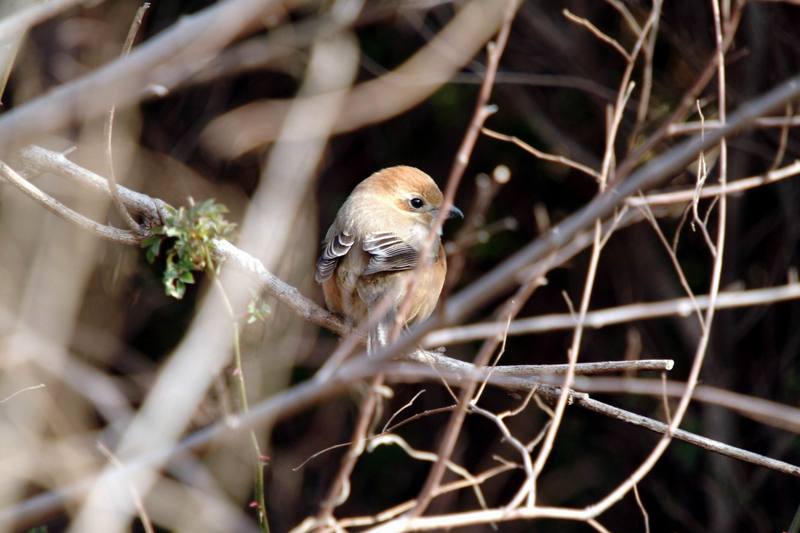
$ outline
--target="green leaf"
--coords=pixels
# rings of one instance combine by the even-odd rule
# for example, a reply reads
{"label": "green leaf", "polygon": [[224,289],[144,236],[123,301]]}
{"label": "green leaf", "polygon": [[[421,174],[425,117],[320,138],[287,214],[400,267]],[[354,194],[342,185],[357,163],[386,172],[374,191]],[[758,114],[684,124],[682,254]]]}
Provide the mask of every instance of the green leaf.
{"label": "green leaf", "polygon": [[150,235],[141,245],[146,248],[147,261],[153,262],[161,251],[161,242],[166,240],[166,265],[163,275],[163,280],[166,293],[174,298],[181,298],[185,292],[185,284],[196,282],[193,272],[200,271],[214,272],[217,267],[210,259],[213,255],[210,242],[218,238],[227,238],[233,233],[235,225],[227,221],[223,215],[228,212],[227,208],[213,199],[208,199],[196,204],[190,199],[190,207],[168,208],[165,225],[152,230]]}

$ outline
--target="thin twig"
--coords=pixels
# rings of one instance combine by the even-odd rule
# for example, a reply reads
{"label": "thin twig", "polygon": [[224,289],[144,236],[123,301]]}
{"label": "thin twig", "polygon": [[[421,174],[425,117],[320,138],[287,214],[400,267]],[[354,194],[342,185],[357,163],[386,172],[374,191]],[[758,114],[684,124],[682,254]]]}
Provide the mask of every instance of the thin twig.
{"label": "thin twig", "polygon": [[[446,297],[460,278],[466,263],[466,249],[481,238],[477,236],[482,232],[491,233],[492,228],[486,226],[486,214],[489,209],[494,198],[502,186],[509,182],[511,176],[509,168],[500,164],[494,170],[491,177],[482,173],[475,178],[475,191],[472,203],[466,211],[466,217],[459,231],[453,240],[445,245],[445,249],[448,254],[447,263],[447,275],[443,293]],[[501,223],[501,227],[508,227],[507,223],[505,218]]]}
{"label": "thin twig", "polygon": [[[129,483],[129,490],[133,501],[138,513],[142,526],[146,533],[155,533],[155,530],[147,512],[139,492],[133,483]],[[96,444],[99,451],[112,463],[118,468],[122,468],[123,464],[103,443],[98,441]]]}
{"label": "thin twig", "polygon": [[[702,130],[712,130],[722,127],[722,123],[718,120],[707,120],[705,121],[692,121],[670,124],[666,131],[668,136],[694,134]],[[800,116],[794,115],[795,116],[765,117],[760,117],[753,122],[753,128],[783,128],[800,126]]]}
{"label": "thin twig", "polygon": [[[116,209],[131,231],[135,233],[141,233],[142,229],[128,211],[120,197],[117,178],[114,167],[113,150],[113,127],[116,110],[116,106],[112,105],[109,111],[105,125],[106,149],[106,153],[108,168],[108,180],[112,201]],[[144,2],[139,8],[136,13],[122,48],[121,57],[127,56],[131,49],[136,36],[143,20],[144,14],[150,6],[149,2]]]}
{"label": "thin twig", "polygon": [[[481,128],[491,111],[488,105],[500,59],[507,43],[513,21],[520,4],[520,0],[506,0],[503,16],[503,22],[494,42],[489,44],[487,66],[483,83],[480,90],[473,115],[450,172],[443,202],[445,208],[452,205],[456,189],[465,169]],[[475,381],[470,381],[459,396],[456,409],[450,417],[438,447],[436,461],[430,470],[424,484],[417,497],[417,503],[409,513],[413,516],[421,516],[430,503],[444,475],[446,463],[451,457],[457,437],[466,415],[468,401],[474,392],[476,385]],[[485,366],[495,348],[487,340],[475,360],[476,367]],[[442,208],[435,225],[440,228],[447,210]],[[433,240],[430,235],[428,241]]]}
{"label": "thin twig", "polygon": [[[239,412],[245,415],[249,410],[249,403],[241,351],[241,342],[240,327],[233,307],[223,285],[213,267],[213,263],[208,260],[209,270],[208,274],[212,276],[214,284],[220,295],[231,322],[234,353],[235,375],[240,403]],[[255,430],[251,430],[249,434],[254,453],[254,485],[255,501],[257,505],[257,511],[258,523],[262,532],[266,533],[270,532],[265,499],[264,472],[264,455],[261,449]]]}
{"label": "thin twig", "polygon": [[[493,422],[498,428],[503,436],[504,440],[509,443],[517,450],[521,457],[523,462],[523,467],[526,474],[526,480],[516,495],[508,505],[509,508],[513,508],[521,504],[523,498],[528,498],[528,505],[533,505],[533,496],[535,492],[533,485],[535,478],[532,461],[526,446],[515,437],[508,428],[502,417],[478,406],[475,402],[470,402],[470,410],[485,417]],[[526,405],[534,393],[533,389],[522,406]]]}
{"label": "thin twig", "polygon": [[641,130],[645,123],[650,106],[650,98],[652,91],[653,65],[653,59],[662,5],[662,0],[655,0],[653,6],[654,17],[653,22],[649,29],[649,36],[646,44],[643,49],[644,59],[645,64],[642,73],[642,83],[641,94],[638,105],[635,125],[633,131],[630,136],[631,141],[635,142]]}
{"label": "thin twig", "polygon": [[328,488],[327,495],[321,504],[316,521],[320,524],[324,524],[331,520],[334,508],[344,502],[349,495],[349,479],[356,462],[365,449],[367,442],[366,436],[380,400],[379,394],[374,390],[383,385],[384,379],[383,374],[378,374],[373,379],[362,403],[347,453],[341,463],[335,478]]}
{"label": "thin twig", "polygon": [[638,37],[642,30],[638,23],[631,13],[621,0],[604,0],[610,5],[616,10],[617,10],[626,22],[633,33]]}
{"label": "thin twig", "polygon": [[631,62],[631,54],[627,52],[623,46],[616,40],[603,32],[587,19],[574,14],[566,8],[562,10],[563,15],[569,20],[585,28],[600,40],[608,44],[618,52],[627,62]]}
{"label": "thin twig", "polygon": [[[773,163],[769,166],[769,171],[773,171],[777,169],[783,160],[785,156],[788,143],[790,127],[785,125],[780,128],[779,145],[777,150],[773,158]],[[786,104],[786,118],[793,116],[793,107],[791,102]]]}
{"label": "thin twig", "polygon": [[8,396],[0,400],[0,404],[6,403],[15,397],[26,392],[42,389],[46,387],[45,383],[41,383],[36,385],[25,387],[21,389],[16,391]]}
{"label": "thin twig", "polygon": [[633,491],[637,505],[642,513],[645,529],[645,533],[650,533],[650,528],[649,515],[642,501],[638,489],[638,485],[633,485]]}
{"label": "thin twig", "polygon": [[695,295],[690,286],[689,282],[677,256],[676,252],[670,245],[659,224],[648,205],[645,205],[639,208],[644,214],[646,219],[654,230],[665,250],[679,279],[680,283],[691,303],[699,323],[704,327],[704,319],[699,306]]}
{"label": "thin twig", "polygon": [[517,137],[500,133],[484,127],[481,131],[485,135],[492,138],[504,141],[510,142],[540,159],[564,165],[584,173],[592,177],[596,180],[600,180],[600,173],[587,166],[560,155],[555,155],[543,152],[526,143]]}

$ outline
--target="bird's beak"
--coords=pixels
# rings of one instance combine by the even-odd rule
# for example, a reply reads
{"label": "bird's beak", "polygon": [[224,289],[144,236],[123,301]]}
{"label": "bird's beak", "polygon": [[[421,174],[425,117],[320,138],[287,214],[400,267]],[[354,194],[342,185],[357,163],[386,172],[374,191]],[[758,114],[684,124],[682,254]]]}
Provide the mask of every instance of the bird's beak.
{"label": "bird's beak", "polygon": [[456,206],[452,206],[449,211],[448,214],[447,218],[450,219],[458,217],[459,218],[463,219],[464,215],[462,211],[457,207]]}

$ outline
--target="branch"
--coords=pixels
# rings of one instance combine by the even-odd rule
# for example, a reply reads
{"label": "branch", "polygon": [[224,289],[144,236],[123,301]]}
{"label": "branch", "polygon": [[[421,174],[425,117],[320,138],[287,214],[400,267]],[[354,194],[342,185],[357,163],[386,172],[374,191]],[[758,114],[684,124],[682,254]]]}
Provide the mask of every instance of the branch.
{"label": "branch", "polygon": [[[104,178],[84,168],[68,159],[63,153],[53,151],[37,146],[30,146],[21,150],[18,156],[25,169],[30,173],[52,173],[63,177],[83,186],[87,186],[105,196],[110,197],[111,193],[108,181]],[[163,201],[121,186],[119,186],[119,194],[123,204],[137,216],[143,217],[146,223],[152,226],[163,224],[166,214],[167,203]]]}
{"label": "branch", "polygon": [[[365,366],[354,360],[345,363],[326,381],[314,379],[299,384],[253,406],[248,413],[230,420],[222,420],[191,434],[172,447],[160,449],[126,460],[124,466],[109,475],[113,479],[125,484],[140,470],[206,447],[227,438],[234,438],[242,432],[261,426],[269,426],[281,419],[301,411],[323,400],[345,391],[354,383],[386,370],[395,379],[406,378],[418,380],[422,378],[437,380],[443,378],[456,385],[463,380],[462,368],[475,367],[469,363],[438,358],[442,365],[436,372],[429,367],[392,364],[380,366],[375,365]],[[0,510],[0,526],[30,522],[80,497],[91,488],[95,478],[91,477],[62,487],[58,490],[40,494],[16,505]],[[586,394],[570,393],[571,403],[661,433],[666,426],[660,422],[592,400]],[[521,378],[500,375],[498,366],[488,381],[511,390],[529,390],[535,386],[538,393],[550,398],[556,398],[560,389],[539,384],[529,379],[522,389]],[[674,434],[675,438],[694,444],[702,441],[710,445],[707,449],[735,458],[760,456],[729,446],[680,430]],[[770,459],[761,462],[747,461],[794,475],[800,475],[797,467]],[[457,372],[451,372],[446,365],[451,365]]]}
{"label": "branch", "polygon": [[[622,183],[617,184],[549,232],[545,237],[530,244],[450,300],[440,315],[436,315],[372,358],[373,363],[410,348],[423,334],[437,325],[458,320],[479,307],[516,282],[516,274],[534,262],[543,259],[567,244],[579,233],[599,218],[605,217],[628,196],[640,189],[650,188],[682,168],[700,151],[719,141],[723,136],[732,134],[748,125],[753,119],[766,113],[800,94],[800,77],[791,80],[745,105],[722,128],[709,132],[703,137],[695,137],[677,146],[649,163]],[[348,387],[350,383],[367,377],[371,372],[365,355],[361,355],[342,366],[329,380],[322,383],[314,381],[301,384],[255,407],[248,416],[247,424],[274,422],[278,416],[286,416]],[[166,458],[219,437],[228,430],[221,424],[192,435],[175,448],[160,449],[136,461],[126,463],[125,476],[139,468],[162,461]],[[12,520],[18,515],[43,504],[53,506],[60,502],[60,496],[49,494],[0,512],[0,522]],[[75,495],[85,491],[89,484],[79,485],[72,488]],[[108,184],[103,181],[98,188],[107,194]],[[124,200],[127,196],[124,190],[120,192]],[[0,137],[3,122],[0,118]],[[158,211],[156,205],[149,208]]]}
{"label": "branch", "polygon": [[175,24],[132,51],[130,55],[116,60],[79,79],[62,85],[44,95],[2,114],[0,118],[0,158],[7,156],[11,149],[30,143],[37,135],[60,130],[72,124],[104,115],[113,105],[119,107],[133,104],[153,93],[152,87],[159,87],[159,92],[165,92],[196,72],[218,51],[242,33],[261,24],[268,13],[282,8],[283,2],[276,0],[227,0],[182,18],[180,24]]}
{"label": "branch", "polygon": [[727,195],[774,183],[794,176],[800,173],[800,160],[779,169],[772,170],[764,174],[741,179],[722,185],[712,185],[703,187],[699,192],[694,188],[646,195],[637,197],[631,197],[626,200],[626,204],[631,206],[652,205],[661,205],[692,201],[696,198],[706,198]]}
{"label": "branch", "polygon": [[629,63],[632,61],[632,55],[626,51],[624,47],[617,41],[599,29],[587,19],[576,15],[572,13],[567,9],[563,9],[562,12],[565,18],[585,28],[599,39],[612,47]]}
{"label": "branch", "polygon": [[[433,331],[424,338],[424,346],[442,346],[463,343],[505,334],[512,335],[521,335],[570,329],[576,326],[576,317],[569,313],[544,315],[514,320],[508,325],[499,321],[477,323]],[[691,298],[686,297],[658,302],[630,304],[587,312],[583,326],[598,329],[610,325],[669,316],[688,317],[695,309]],[[738,291],[720,292],[716,304],[716,309],[728,309],[769,304],[785,301],[800,299],[800,284],[793,282],[785,285],[767,288]],[[709,307],[709,295],[695,296],[695,301],[700,311]]]}
{"label": "branch", "polygon": [[622,183],[616,182],[603,194],[596,197],[584,207],[553,228],[546,234],[521,249],[468,287],[452,297],[445,307],[442,318],[429,319],[426,323],[412,329],[407,342],[418,338],[438,325],[457,322],[471,312],[478,309],[517,282],[517,274],[525,270],[527,266],[543,259],[568,243],[577,234],[594,223],[599,218],[604,219],[630,195],[650,189],[685,168],[698,153],[711,147],[727,136],[731,136],[747,127],[756,119],[782,106],[787,102],[800,96],[800,76],[796,76],[763,95],[744,104],[729,118],[724,126],[695,137],[672,148],[633,173]]}
{"label": "branch", "polygon": [[[240,270],[256,278],[267,292],[289,307],[297,314],[310,322],[330,330],[340,335],[345,335],[351,332],[351,327],[303,295],[294,287],[286,283],[267,270],[261,261],[227,241],[218,239],[213,243],[217,260],[227,261]],[[26,167],[35,172],[49,172],[63,176],[79,184],[90,187],[106,195],[111,195],[108,182],[103,178],[74,163],[62,154],[32,145],[21,152],[21,160]],[[163,201],[131,190],[123,186],[118,186],[119,196],[125,207],[146,218],[151,226],[160,224],[168,204]],[[45,205],[49,202],[56,202],[48,196],[40,192],[46,199],[39,200]],[[138,244],[138,239],[131,239],[123,244]],[[131,234],[122,230],[115,230],[127,234]],[[23,180],[28,186],[33,187],[27,181]]]}
{"label": "branch", "polygon": [[[755,421],[784,430],[800,434],[800,408],[707,385],[697,385],[692,398],[698,401],[719,406],[736,412]],[[665,395],[669,397],[680,397],[685,389],[685,383],[672,381],[663,382],[659,380],[631,378],[593,377],[576,379],[575,389],[589,393],[613,393],[647,395],[660,398]]]}
{"label": "branch", "polygon": [[[675,429],[672,437],[687,443],[739,460],[767,468],[796,477],[800,477],[800,467],[777,460],[705,437],[680,429]],[[580,396],[575,399],[576,404],[591,411],[595,412],[665,435],[670,431],[667,424],[603,403],[588,397]]]}
{"label": "branch", "polygon": [[[706,131],[721,127],[720,121],[716,120],[707,120],[705,121],[692,121],[681,123],[670,124],[667,130],[667,135],[671,136],[691,134],[705,130]],[[795,127],[800,126],[800,116],[762,117],[754,121],[753,127],[758,128],[774,128]]]}
{"label": "branch", "polygon": [[[503,2],[474,0],[462,7],[451,21],[425,46],[391,72],[354,86],[345,96],[347,112],[339,117],[333,129],[334,133],[348,132],[372,123],[385,120],[419,104],[452,78],[480,49],[497,31],[502,20]],[[282,120],[295,99],[274,99],[247,104],[213,120],[203,133],[205,143],[226,156],[236,156],[256,148],[277,138]],[[319,135],[318,125],[312,122],[288,139],[295,140],[314,138]],[[311,103],[327,96],[323,95],[307,97]],[[408,84],[407,79],[415,80]]]}
{"label": "branch", "polygon": [[131,232],[98,223],[71,209],[44,193],[21,176],[4,162],[0,161],[0,176],[19,190],[57,216],[101,237],[121,244],[134,245],[139,244],[139,237]]}
{"label": "branch", "polygon": [[[539,382],[549,385],[560,384],[562,381],[548,381],[548,377],[564,375],[567,371],[568,364],[538,365],[502,365],[490,367],[479,367],[474,364],[457,359],[435,352],[420,350],[408,354],[407,359],[435,367],[437,371],[448,372],[463,379],[483,380],[495,375],[499,380],[495,384],[514,390],[524,389],[529,391],[531,383],[530,378],[536,378]],[[647,359],[632,361],[611,361],[584,363],[577,363],[575,367],[575,374],[587,376],[632,371],[670,371],[674,365],[674,361],[670,359]],[[525,381],[514,381],[520,379]]]}
{"label": "branch", "polygon": [[[104,134],[106,138],[106,154],[108,169],[108,180],[112,202],[120,215],[131,231],[137,234],[142,233],[142,229],[127,210],[119,196],[118,181],[116,177],[113,153],[113,137],[114,121],[116,113],[116,107],[112,106],[108,113],[106,121]],[[123,57],[129,54],[146,12],[150,5],[148,2],[144,2],[137,11],[126,38],[123,45],[122,54]]]}
{"label": "branch", "polygon": [[299,292],[297,288],[288,284],[267,270],[261,261],[225,240],[215,240],[214,245],[218,259],[228,262],[240,270],[255,276],[265,290],[271,295],[286,305],[302,318],[312,323],[330,330],[342,336],[350,334],[353,330],[350,325],[346,324],[343,320],[323,308]]}
{"label": "branch", "polygon": [[507,135],[494,131],[488,128],[483,128],[482,133],[491,138],[512,143],[522,149],[540,159],[554,163],[562,164],[586,174],[598,181],[600,180],[600,173],[587,166],[560,155],[555,155],[543,152],[528,144],[515,136]]}

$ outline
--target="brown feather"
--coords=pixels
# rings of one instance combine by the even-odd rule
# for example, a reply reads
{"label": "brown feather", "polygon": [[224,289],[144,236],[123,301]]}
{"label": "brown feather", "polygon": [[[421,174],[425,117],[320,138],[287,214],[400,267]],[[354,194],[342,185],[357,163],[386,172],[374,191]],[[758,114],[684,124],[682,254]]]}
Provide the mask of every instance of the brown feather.
{"label": "brown feather", "polygon": [[[375,173],[357,185],[340,209],[323,242],[323,252],[318,263],[317,278],[322,284],[325,300],[329,310],[342,315],[358,324],[368,319],[369,310],[385,297],[389,297],[393,304],[390,314],[394,318],[405,298],[404,276],[417,275],[407,314],[397,319],[404,324],[418,322],[428,317],[435,308],[444,282],[446,271],[445,252],[438,235],[433,236],[433,252],[420,267],[419,257],[443,200],[443,195],[433,180],[424,172],[409,166],[396,166]],[[343,236],[347,236],[346,243],[352,245],[348,247],[339,246]]]}

